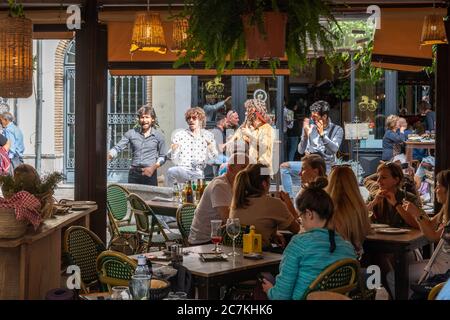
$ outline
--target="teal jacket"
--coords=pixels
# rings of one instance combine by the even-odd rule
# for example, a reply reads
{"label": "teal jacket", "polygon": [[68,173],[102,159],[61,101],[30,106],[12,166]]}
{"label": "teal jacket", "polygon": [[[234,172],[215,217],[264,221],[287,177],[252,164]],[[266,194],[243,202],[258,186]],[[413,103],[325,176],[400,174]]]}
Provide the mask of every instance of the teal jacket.
{"label": "teal jacket", "polygon": [[334,252],[330,254],[330,246],[328,230],[323,228],[317,228],[301,234],[295,235],[291,240],[284,252],[280,266],[280,272],[276,278],[275,285],[268,292],[269,299],[274,300],[302,300],[308,287],[326,267],[339,260],[350,258],[356,259],[355,251],[351,243],[345,240],[338,234],[335,235],[336,248]]}

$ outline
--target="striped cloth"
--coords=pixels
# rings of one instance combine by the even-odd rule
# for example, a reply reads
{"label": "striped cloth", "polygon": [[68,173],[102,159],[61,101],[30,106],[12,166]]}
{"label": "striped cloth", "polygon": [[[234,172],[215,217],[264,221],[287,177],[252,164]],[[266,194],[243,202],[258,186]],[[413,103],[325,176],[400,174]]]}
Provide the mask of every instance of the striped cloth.
{"label": "striped cloth", "polygon": [[41,223],[41,216],[39,211],[41,204],[39,200],[35,196],[30,193],[26,191],[20,191],[8,199],[0,198],[0,208],[6,208],[15,209],[16,219],[19,220],[26,220],[33,224],[35,231]]}

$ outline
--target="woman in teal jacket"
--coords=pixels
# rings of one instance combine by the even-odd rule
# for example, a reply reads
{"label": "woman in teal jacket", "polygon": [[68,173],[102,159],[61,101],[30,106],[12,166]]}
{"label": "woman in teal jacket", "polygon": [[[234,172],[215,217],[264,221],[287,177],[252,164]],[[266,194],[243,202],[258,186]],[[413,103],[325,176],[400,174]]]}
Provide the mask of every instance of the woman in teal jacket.
{"label": "woman in teal jacket", "polygon": [[296,206],[299,211],[303,226],[306,232],[294,236],[285,250],[280,265],[280,272],[276,278],[275,285],[264,279],[262,285],[264,290],[267,294],[269,299],[276,300],[295,300],[304,299],[308,286],[316,279],[318,275],[330,265],[340,260],[348,258],[356,259],[356,255],[353,247],[351,243],[345,240],[333,230],[326,228],[333,214],[333,203],[330,197],[323,189],[328,183],[325,177],[319,177],[316,181],[310,184],[296,199]]}

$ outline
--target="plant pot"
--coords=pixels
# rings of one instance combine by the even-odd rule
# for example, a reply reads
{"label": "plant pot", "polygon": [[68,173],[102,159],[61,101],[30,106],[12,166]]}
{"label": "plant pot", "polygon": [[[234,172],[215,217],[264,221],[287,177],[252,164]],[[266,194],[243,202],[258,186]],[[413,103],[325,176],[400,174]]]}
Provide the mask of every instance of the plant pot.
{"label": "plant pot", "polygon": [[15,209],[7,208],[0,208],[0,239],[2,238],[11,239],[18,238],[22,236],[26,233],[27,229],[28,223],[27,221],[20,221],[16,220]]}
{"label": "plant pot", "polygon": [[263,26],[264,24],[265,35],[260,33],[257,22],[253,26],[251,23],[252,15],[249,14],[241,16],[243,21],[245,38],[246,42],[247,56],[248,59],[253,60],[275,58],[283,58],[285,55],[285,40],[286,36],[287,14],[284,12],[263,12]]}

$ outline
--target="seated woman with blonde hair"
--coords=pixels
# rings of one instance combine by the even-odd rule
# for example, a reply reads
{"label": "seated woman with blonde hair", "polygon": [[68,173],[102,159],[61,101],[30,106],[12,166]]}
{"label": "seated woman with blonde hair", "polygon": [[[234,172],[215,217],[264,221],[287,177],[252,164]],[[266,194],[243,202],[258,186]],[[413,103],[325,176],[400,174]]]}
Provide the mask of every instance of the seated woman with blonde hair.
{"label": "seated woman with blonde hair", "polygon": [[325,190],[330,196],[334,204],[334,213],[330,222],[338,233],[346,240],[351,242],[359,256],[362,256],[363,247],[363,243],[370,231],[370,222],[369,213],[360,192],[359,187],[354,172],[350,167],[342,166],[332,168],[329,178],[329,183]]}
{"label": "seated woman with blonde hair", "polygon": [[283,237],[276,231],[281,230],[288,230],[295,234],[300,231],[300,226],[298,220],[298,215],[287,193],[280,191],[280,198],[272,197],[268,195],[270,184],[270,176],[261,174],[262,170],[268,168],[262,164],[251,164],[246,168],[237,174],[233,190],[233,196],[230,214],[230,218],[239,218],[242,225],[254,225],[257,233],[261,234],[263,247],[267,249],[271,247],[271,241],[279,243],[283,248],[284,244]]}

